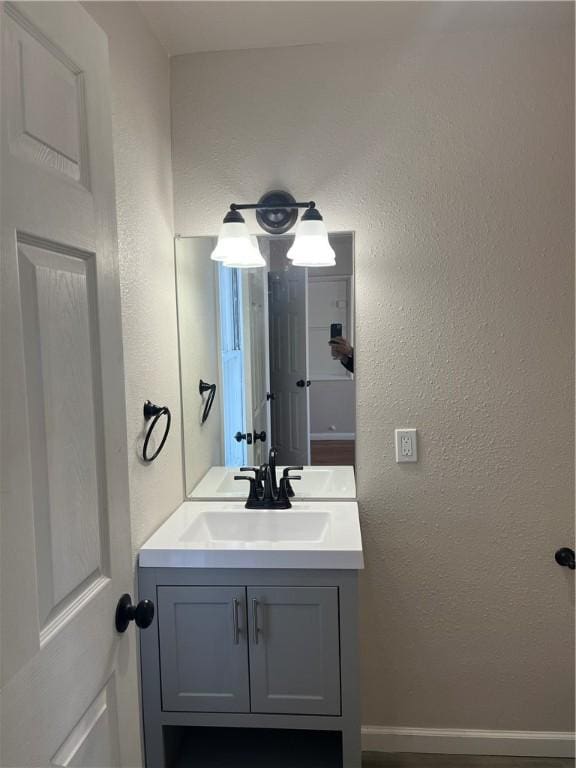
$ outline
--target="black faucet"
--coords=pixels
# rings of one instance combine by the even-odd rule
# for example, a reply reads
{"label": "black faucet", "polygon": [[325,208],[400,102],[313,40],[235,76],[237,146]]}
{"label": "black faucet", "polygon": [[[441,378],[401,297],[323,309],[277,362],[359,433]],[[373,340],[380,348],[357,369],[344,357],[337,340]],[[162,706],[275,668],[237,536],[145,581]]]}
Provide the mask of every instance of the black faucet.
{"label": "black faucet", "polygon": [[272,447],[269,454],[269,463],[256,467],[241,467],[240,472],[253,472],[255,476],[251,477],[244,475],[235,475],[234,480],[247,480],[250,484],[249,494],[245,505],[246,509],[291,509],[290,497],[295,496],[291,484],[291,480],[301,480],[301,475],[290,475],[291,470],[302,470],[302,467],[289,467],[285,469],[278,485],[276,474],[276,450]]}
{"label": "black faucet", "polygon": [[274,470],[269,465],[265,467],[264,476],[264,483],[262,500],[265,507],[270,508],[274,505],[277,500],[278,496],[275,474]]}
{"label": "black faucet", "polygon": [[270,467],[271,475],[272,489],[274,494],[278,495],[278,485],[276,473],[276,466],[277,452],[275,448],[271,447],[269,451],[268,464],[269,469]]}

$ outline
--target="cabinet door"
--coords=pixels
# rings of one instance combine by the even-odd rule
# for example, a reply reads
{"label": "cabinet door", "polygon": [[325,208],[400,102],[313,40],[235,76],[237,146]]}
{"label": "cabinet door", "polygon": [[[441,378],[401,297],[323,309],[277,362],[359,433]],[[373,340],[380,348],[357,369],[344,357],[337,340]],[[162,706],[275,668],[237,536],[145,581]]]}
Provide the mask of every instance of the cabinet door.
{"label": "cabinet door", "polygon": [[158,590],[158,616],[162,701],[162,709],[170,711],[208,712],[249,712],[248,649],[245,588],[237,587],[161,586]]}
{"label": "cabinet door", "polygon": [[248,587],[249,621],[251,625],[250,650],[251,712],[274,713],[340,715],[340,682],[338,592],[337,587]]}

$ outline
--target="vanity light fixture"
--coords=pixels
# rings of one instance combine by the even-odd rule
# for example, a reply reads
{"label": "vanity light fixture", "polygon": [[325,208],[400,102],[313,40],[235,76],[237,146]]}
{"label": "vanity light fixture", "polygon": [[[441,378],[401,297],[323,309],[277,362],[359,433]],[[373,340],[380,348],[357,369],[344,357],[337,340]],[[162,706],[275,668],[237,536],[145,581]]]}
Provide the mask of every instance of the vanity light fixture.
{"label": "vanity light fixture", "polygon": [[326,228],[321,215],[315,207],[310,207],[303,215],[297,226],[294,242],[286,255],[295,266],[314,267],[335,266],[335,253],[329,242]]}
{"label": "vanity light fixture", "polygon": [[241,246],[237,248],[235,242],[228,249],[227,254],[224,260],[224,266],[232,268],[257,268],[266,266],[266,262],[259,249],[257,238],[253,235],[248,235],[249,247]]}
{"label": "vanity light fixture", "polygon": [[243,258],[248,261],[253,258],[253,246],[250,240],[250,235],[243,217],[236,210],[231,209],[224,218],[222,226],[220,230],[216,247],[211,255],[211,260],[225,262],[232,258],[241,259]]}
{"label": "vanity light fixture", "polygon": [[250,235],[240,210],[255,210],[257,221],[264,230],[272,234],[283,234],[291,228],[297,220],[297,209],[306,209],[297,227],[294,242],[286,255],[295,266],[310,267],[334,266],[335,262],[335,253],[328,240],[328,234],[321,215],[313,201],[299,203],[287,192],[277,190],[264,195],[257,203],[243,204],[232,203],[223,221],[216,247],[210,257],[215,261],[222,261],[227,267],[252,268],[265,266],[265,261],[259,250],[256,238]]}

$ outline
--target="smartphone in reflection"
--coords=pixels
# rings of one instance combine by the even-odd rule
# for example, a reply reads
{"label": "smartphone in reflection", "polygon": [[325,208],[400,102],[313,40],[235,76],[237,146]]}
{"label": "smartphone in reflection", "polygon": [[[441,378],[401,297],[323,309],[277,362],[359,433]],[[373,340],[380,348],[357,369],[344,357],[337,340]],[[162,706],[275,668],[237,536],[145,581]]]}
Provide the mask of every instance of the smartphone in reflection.
{"label": "smartphone in reflection", "polygon": [[340,323],[332,323],[330,327],[330,338],[332,339],[343,336],[342,335],[342,324]]}

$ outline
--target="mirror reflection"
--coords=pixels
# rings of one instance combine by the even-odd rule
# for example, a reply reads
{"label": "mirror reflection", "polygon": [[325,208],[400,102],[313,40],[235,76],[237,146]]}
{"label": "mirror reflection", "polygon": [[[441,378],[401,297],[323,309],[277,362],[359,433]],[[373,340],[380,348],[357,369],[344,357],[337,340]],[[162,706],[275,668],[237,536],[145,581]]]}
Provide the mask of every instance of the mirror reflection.
{"label": "mirror reflection", "polygon": [[[287,257],[293,236],[259,236],[258,245],[266,266],[252,269],[232,268],[209,258],[216,245],[216,237],[183,237],[176,239],[176,265],[184,443],[187,495],[191,494],[201,477],[194,474],[199,452],[208,457],[208,467],[259,466],[267,462],[270,448],[275,447],[277,465],[318,467],[353,466],[355,458],[354,308],[354,233],[329,233],[329,241],[336,255],[336,265],[319,268],[296,267]],[[211,414],[206,418],[205,397],[199,393],[199,382],[217,385]],[[229,491],[240,498],[247,489],[231,481]]]}

